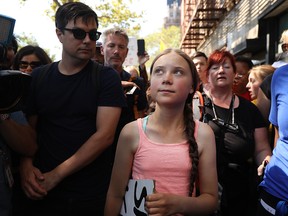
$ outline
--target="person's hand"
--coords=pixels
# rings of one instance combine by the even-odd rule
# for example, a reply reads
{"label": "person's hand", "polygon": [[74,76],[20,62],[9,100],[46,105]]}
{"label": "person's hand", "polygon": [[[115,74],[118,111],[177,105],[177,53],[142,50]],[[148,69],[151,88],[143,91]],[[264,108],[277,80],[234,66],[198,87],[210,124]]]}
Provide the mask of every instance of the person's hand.
{"label": "person's hand", "polygon": [[140,89],[138,85],[136,83],[127,81],[121,81],[122,86],[123,88],[130,87],[134,87],[134,86],[138,88],[139,89]]}
{"label": "person's hand", "polygon": [[148,214],[151,215],[164,216],[173,215],[177,213],[178,213],[176,207],[177,209],[178,196],[173,195],[169,194],[155,193],[150,195],[149,195],[146,197],[145,208]]}
{"label": "person's hand", "polygon": [[265,171],[266,166],[269,162],[270,160],[270,156],[267,156],[263,161],[259,167],[257,168],[258,176],[262,176],[264,173],[264,169]]}
{"label": "person's hand", "polygon": [[57,185],[58,185],[61,180],[61,178],[56,171],[56,169],[55,169],[51,171],[43,174],[45,179],[44,181],[39,182],[42,187],[45,188],[46,191],[50,191],[52,189]]}
{"label": "person's hand", "polygon": [[43,198],[43,197],[47,195],[47,191],[38,183],[44,181],[44,177],[40,170],[35,167],[32,165],[32,161],[28,161],[31,159],[23,159],[21,162],[20,169],[21,181],[22,187],[27,197],[34,200],[38,200]]}
{"label": "person's hand", "polygon": [[144,66],[146,62],[150,59],[150,57],[146,51],[144,54],[145,55],[139,55],[138,57],[138,61],[141,68],[143,67],[141,66]]}

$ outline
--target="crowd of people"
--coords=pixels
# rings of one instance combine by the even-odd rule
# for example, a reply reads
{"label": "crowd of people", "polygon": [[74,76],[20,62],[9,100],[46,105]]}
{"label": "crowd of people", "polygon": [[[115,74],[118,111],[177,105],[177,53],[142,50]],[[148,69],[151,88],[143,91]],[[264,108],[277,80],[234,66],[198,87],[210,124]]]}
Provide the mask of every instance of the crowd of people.
{"label": "crowd of people", "polygon": [[[281,64],[254,65],[248,56],[235,56],[227,50],[215,50],[211,53],[196,52],[191,56],[177,48],[168,48],[154,58],[148,75],[145,65],[149,59],[148,52],[138,56],[139,65],[123,67],[128,53],[129,36],[124,29],[115,26],[99,33],[98,15],[88,6],[80,2],[68,2],[59,7],[55,15],[56,34],[62,46],[62,59],[53,63],[47,52],[38,46],[28,45],[18,50],[16,37],[9,46],[5,68],[20,71],[32,77],[24,110],[0,114],[0,216],[34,215],[39,216],[119,215],[129,179],[152,179],[155,183],[154,193],[145,196],[145,211],[150,215],[163,215],[253,216],[288,215],[288,196],[287,119],[285,115],[288,91],[285,85],[288,70],[287,59],[281,57]],[[283,56],[288,53],[288,29],[281,36]],[[194,115],[195,106],[199,106],[202,114]],[[197,104],[193,101],[197,92]]]}

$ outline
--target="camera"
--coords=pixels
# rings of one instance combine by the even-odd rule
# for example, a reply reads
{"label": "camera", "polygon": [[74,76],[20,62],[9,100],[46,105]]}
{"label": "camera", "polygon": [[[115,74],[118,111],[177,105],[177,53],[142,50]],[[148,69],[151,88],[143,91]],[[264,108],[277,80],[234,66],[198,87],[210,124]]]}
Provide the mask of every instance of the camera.
{"label": "camera", "polygon": [[16,20],[14,19],[0,14],[0,27],[1,25],[0,34],[0,113],[9,113],[21,110],[23,109],[25,100],[27,96],[28,90],[30,86],[31,76],[16,70],[10,70],[7,66],[7,45],[11,42],[13,35],[14,26]]}

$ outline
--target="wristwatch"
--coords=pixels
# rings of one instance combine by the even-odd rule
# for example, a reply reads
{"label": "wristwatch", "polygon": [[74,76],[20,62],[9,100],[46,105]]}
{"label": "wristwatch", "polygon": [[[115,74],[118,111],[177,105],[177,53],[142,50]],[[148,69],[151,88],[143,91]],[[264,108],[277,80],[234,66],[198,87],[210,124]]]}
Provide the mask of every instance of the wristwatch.
{"label": "wristwatch", "polygon": [[0,114],[0,123],[8,119],[9,119],[10,115],[8,114]]}

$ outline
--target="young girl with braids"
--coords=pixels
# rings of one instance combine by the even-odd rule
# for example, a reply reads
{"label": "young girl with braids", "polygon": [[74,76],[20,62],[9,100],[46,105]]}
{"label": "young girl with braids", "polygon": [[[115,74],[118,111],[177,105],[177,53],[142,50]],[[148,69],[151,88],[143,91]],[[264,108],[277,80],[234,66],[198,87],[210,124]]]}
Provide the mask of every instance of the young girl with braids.
{"label": "young girl with braids", "polygon": [[[131,174],[133,179],[151,179],[155,180],[155,193],[151,194],[146,197],[145,208],[149,215],[208,215],[214,212],[217,206],[217,180],[215,142],[213,132],[209,126],[201,122],[193,120],[191,105],[188,104],[197,86],[197,71],[191,59],[183,51],[176,49],[167,49],[163,53],[156,57],[151,66],[151,96],[156,103],[156,107],[155,111],[143,119],[139,119],[126,125],[123,129],[118,141],[117,151],[112,174],[110,185],[107,195],[105,210],[105,216],[119,215],[126,187]],[[195,191],[194,186],[196,182],[199,189],[200,195],[195,198]]]}

